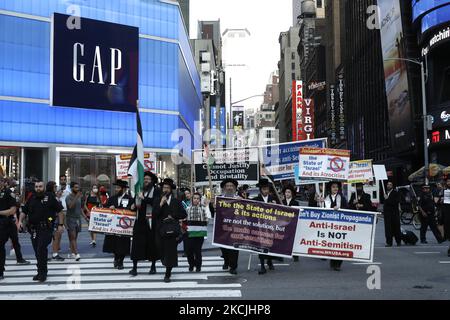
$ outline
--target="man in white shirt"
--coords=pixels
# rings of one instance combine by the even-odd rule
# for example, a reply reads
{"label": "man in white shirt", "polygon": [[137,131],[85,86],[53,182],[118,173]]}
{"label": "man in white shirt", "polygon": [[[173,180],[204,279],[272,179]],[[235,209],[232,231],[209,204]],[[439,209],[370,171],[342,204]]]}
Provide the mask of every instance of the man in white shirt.
{"label": "man in white shirt", "polygon": [[[67,183],[67,176],[61,174],[60,181],[56,196],[59,202],[60,201],[63,207],[63,214],[66,215],[67,209],[66,201],[66,197],[71,194],[71,190],[69,185]],[[62,235],[63,231],[55,230],[53,237],[52,248],[53,253],[52,255],[52,259],[58,261],[65,261],[59,254]],[[58,224],[58,220],[55,224],[57,226]]]}

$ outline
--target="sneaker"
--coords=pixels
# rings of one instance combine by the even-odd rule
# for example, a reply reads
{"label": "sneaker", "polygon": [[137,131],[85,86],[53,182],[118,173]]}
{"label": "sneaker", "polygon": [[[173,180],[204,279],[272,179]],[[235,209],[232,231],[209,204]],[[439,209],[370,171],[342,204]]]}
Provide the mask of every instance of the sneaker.
{"label": "sneaker", "polygon": [[52,259],[58,261],[64,261],[65,259],[58,254],[54,255],[53,255]]}
{"label": "sneaker", "polygon": [[96,241],[91,241],[90,244],[91,247],[94,248],[96,247]]}
{"label": "sneaker", "polygon": [[70,259],[75,259],[76,257],[76,255],[72,253],[70,254],[68,254],[67,258]]}
{"label": "sneaker", "polygon": [[194,271],[194,267],[190,266],[189,268],[189,272],[193,272]]}
{"label": "sneaker", "polygon": [[31,262],[23,259],[20,260],[19,261],[18,259],[17,264],[25,265],[29,265],[30,263]]}
{"label": "sneaker", "polygon": [[75,260],[78,261],[80,261],[81,257],[80,254],[76,254],[75,256]]}

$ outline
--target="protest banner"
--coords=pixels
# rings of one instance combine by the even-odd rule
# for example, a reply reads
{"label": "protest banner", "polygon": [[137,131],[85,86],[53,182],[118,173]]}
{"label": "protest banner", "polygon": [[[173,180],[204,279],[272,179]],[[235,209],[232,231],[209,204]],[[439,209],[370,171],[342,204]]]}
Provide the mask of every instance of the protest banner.
{"label": "protest banner", "polygon": [[260,147],[261,159],[263,165],[274,181],[290,180],[295,178],[294,171],[296,166],[298,166],[299,158],[299,151],[301,147],[326,148],[327,139],[314,139],[316,140],[299,141],[280,144],[267,145]]}
{"label": "protest banner", "polygon": [[[209,176],[213,184],[218,184],[223,180],[229,178],[235,179],[241,184],[256,184],[259,179],[259,171],[258,148],[242,148],[238,149],[209,150],[209,158],[204,150],[195,150],[194,153],[195,175],[195,186],[205,186],[209,185]],[[208,164],[210,164],[209,173],[211,174],[208,174]]]}
{"label": "protest banner", "polygon": [[249,200],[230,198],[216,197],[216,209],[213,240],[213,244],[220,247],[245,251],[267,254],[267,255],[283,257],[291,257],[293,248],[298,219],[299,209],[280,205]]}
{"label": "protest banner", "polygon": [[[328,181],[323,181],[313,180],[301,178],[299,176],[299,166],[297,163],[294,167],[295,183],[296,186],[307,185],[321,183],[321,182],[324,183]],[[315,189],[318,190],[318,188]]]}
{"label": "protest banner", "polygon": [[94,207],[91,211],[88,230],[92,232],[102,233],[107,234],[112,234],[126,236],[133,236],[133,228],[135,221],[136,217],[136,213],[132,211],[123,209],[119,209],[99,208]]}
{"label": "protest banner", "polygon": [[356,161],[350,162],[349,170],[348,181],[349,184],[358,183],[366,183],[372,181],[374,176],[373,173],[372,164],[372,160],[362,160],[360,161]]}
{"label": "protest banner", "polygon": [[[131,154],[122,154],[120,155],[116,155],[116,175],[117,179],[128,179],[128,173],[129,163],[132,156]],[[144,156],[144,167],[145,171],[150,171],[154,173],[156,173],[156,154],[154,153],[145,153]]]}
{"label": "protest banner", "polygon": [[350,157],[350,150],[345,150],[335,149],[302,147],[300,148],[299,167],[299,177],[305,179],[323,181],[346,181],[348,180]]}
{"label": "protest banner", "polygon": [[353,261],[368,262],[373,262],[374,241],[376,225],[376,212],[371,212],[348,210],[338,210],[318,208],[301,208],[300,211],[293,253],[295,255],[316,258],[324,258]]}

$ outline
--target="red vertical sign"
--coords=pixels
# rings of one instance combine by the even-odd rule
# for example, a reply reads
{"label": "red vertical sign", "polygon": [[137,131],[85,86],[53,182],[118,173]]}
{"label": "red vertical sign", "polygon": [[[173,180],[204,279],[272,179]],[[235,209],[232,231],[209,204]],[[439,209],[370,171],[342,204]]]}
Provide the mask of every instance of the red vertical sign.
{"label": "red vertical sign", "polygon": [[306,134],[304,130],[304,113],[303,88],[303,81],[293,81],[292,90],[292,104],[293,102],[292,109],[292,140],[297,141],[306,140]]}
{"label": "red vertical sign", "polygon": [[305,99],[304,102],[304,115],[303,119],[304,123],[304,131],[306,136],[306,140],[314,139],[314,100],[312,99]]}

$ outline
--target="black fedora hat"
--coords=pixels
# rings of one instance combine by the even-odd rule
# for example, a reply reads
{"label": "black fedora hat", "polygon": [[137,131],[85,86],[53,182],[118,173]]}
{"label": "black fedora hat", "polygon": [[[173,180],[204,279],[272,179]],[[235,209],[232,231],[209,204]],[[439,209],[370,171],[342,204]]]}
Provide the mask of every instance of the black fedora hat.
{"label": "black fedora hat", "polygon": [[296,190],[294,186],[292,185],[286,185],[288,186],[284,186],[282,190],[282,192],[284,195],[286,190],[290,190],[291,191],[293,196],[297,195],[296,194]]}
{"label": "black fedora hat", "polygon": [[225,179],[221,182],[220,187],[223,188],[224,188],[224,187],[227,183],[231,183],[235,185],[236,189],[237,188],[239,184],[237,180],[236,179],[228,178],[226,179]]}
{"label": "black fedora hat", "polygon": [[155,182],[159,181],[158,180],[158,179],[157,175],[150,171],[146,171],[144,174],[144,178],[146,176],[148,176]]}
{"label": "black fedora hat", "polygon": [[265,187],[269,187],[270,185],[269,180],[264,178],[262,178],[263,179],[260,179],[258,184],[255,186],[259,188]]}
{"label": "black fedora hat", "polygon": [[124,188],[128,188],[128,182],[123,180],[118,180],[112,185],[118,186]]}
{"label": "black fedora hat", "polygon": [[177,188],[175,184],[174,183],[173,179],[169,178],[165,178],[160,184],[161,188],[162,187],[165,185],[166,185],[170,186],[172,190],[175,190]]}

